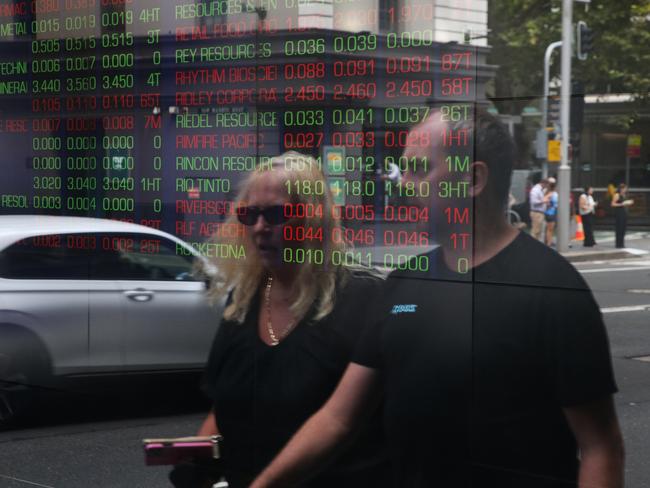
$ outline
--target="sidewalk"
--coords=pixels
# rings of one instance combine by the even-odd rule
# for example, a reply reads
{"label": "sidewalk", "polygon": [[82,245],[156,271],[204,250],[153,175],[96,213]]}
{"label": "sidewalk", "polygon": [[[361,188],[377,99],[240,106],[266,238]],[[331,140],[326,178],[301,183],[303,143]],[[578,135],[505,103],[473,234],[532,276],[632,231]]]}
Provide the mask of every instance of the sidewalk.
{"label": "sidewalk", "polygon": [[[584,248],[582,241],[571,240],[569,251],[561,254],[571,262],[577,262],[637,258],[645,256],[650,257],[650,231],[631,231],[627,233],[625,241],[627,247],[623,249],[615,249],[615,238],[614,231],[595,231],[595,238],[597,245],[591,248]],[[388,268],[397,263],[406,262],[410,257],[428,252],[437,246],[433,244],[428,246],[388,246],[376,245],[368,246],[358,245],[353,252],[361,262],[371,261],[375,265]],[[404,228],[412,228],[405,226],[400,226]]]}
{"label": "sidewalk", "polygon": [[582,241],[570,241],[570,250],[561,254],[571,262],[635,258],[650,255],[650,232],[646,231],[631,231],[626,234],[625,243],[627,248],[619,249],[615,248],[615,238],[614,231],[595,231],[594,236],[597,245],[591,248],[584,248]]}

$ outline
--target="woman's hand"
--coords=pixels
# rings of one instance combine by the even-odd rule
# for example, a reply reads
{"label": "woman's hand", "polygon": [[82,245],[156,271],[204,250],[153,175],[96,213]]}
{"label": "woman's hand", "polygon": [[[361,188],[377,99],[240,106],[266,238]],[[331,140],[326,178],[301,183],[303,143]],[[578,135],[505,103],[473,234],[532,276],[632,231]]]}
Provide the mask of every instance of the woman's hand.
{"label": "woman's hand", "polygon": [[580,209],[582,212],[586,212],[588,209],[588,201],[585,195],[581,195],[579,199],[579,205]]}
{"label": "woman's hand", "polygon": [[218,428],[216,424],[216,420],[215,415],[213,410],[211,410],[204,421],[199,430],[197,434],[199,436],[210,436],[219,434]]}

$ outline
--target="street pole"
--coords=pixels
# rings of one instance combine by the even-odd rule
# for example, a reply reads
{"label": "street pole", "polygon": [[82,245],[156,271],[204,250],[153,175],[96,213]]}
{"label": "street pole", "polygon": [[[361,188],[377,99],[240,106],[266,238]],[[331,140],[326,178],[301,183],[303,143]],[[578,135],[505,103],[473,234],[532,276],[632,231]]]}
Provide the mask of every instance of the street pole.
{"label": "street pole", "polygon": [[[256,74],[259,64],[259,60],[258,56],[259,52],[259,44],[260,33],[264,28],[264,22],[267,15],[267,10],[263,7],[254,7],[253,10],[257,17],[256,29],[255,30],[254,66]],[[255,76],[255,116],[256,118],[260,107],[259,97],[260,88],[259,85],[260,81],[258,76]],[[255,135],[257,141],[260,137],[260,128],[258,124],[255,124]],[[256,144],[256,161],[260,161],[260,149],[259,144]]]}
{"label": "street pole", "polygon": [[[562,45],[561,41],[550,43],[545,52],[544,63],[544,82],[543,97],[542,120],[542,129],[546,135],[547,133],[548,119],[548,100],[550,89],[550,63],[552,54],[554,50]],[[543,163],[542,170],[542,178],[548,178],[548,153]]]}
{"label": "street pole", "polygon": [[558,173],[558,205],[557,248],[559,252],[567,252],[569,243],[570,219],[570,190],[571,184],[570,180],[571,174],[568,158],[570,123],[571,70],[572,52],[572,16],[573,0],[563,0],[562,15],[561,87],[561,161]]}

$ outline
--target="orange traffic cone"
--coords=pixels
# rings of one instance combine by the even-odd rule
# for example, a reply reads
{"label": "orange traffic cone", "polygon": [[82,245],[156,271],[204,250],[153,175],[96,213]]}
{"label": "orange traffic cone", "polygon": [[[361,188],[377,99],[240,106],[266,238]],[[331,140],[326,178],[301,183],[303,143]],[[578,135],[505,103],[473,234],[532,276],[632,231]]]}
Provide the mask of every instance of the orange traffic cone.
{"label": "orange traffic cone", "polygon": [[580,215],[576,215],[576,232],[574,240],[579,241],[584,241],[585,238],[583,226],[582,219]]}

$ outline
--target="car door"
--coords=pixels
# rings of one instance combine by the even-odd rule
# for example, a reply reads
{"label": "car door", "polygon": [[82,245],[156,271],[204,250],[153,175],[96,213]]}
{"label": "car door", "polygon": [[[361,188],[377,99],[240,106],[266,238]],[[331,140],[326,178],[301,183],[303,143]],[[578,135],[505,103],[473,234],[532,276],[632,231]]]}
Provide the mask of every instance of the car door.
{"label": "car door", "polygon": [[177,251],[178,243],[158,234],[113,234],[103,237],[109,239],[109,249],[102,252],[114,270],[113,275],[118,281],[125,313],[123,333],[124,349],[124,367],[129,370],[161,370],[199,368],[205,363],[210,346],[219,321],[219,314],[209,305],[205,296],[206,286],[204,280],[194,277],[193,258]]}
{"label": "car door", "polygon": [[[46,348],[52,363],[53,373],[57,375],[72,374],[85,371],[88,365],[88,310],[89,304],[88,281],[88,255],[84,249],[69,248],[64,235],[35,235],[21,240],[8,247],[0,253],[0,291],[4,298],[0,314],[0,323],[23,327],[33,331]],[[0,329],[0,342],[2,342],[2,333]]]}
{"label": "car door", "polygon": [[69,234],[66,236],[67,246],[84,249],[88,252],[90,264],[89,274],[87,283],[88,295],[88,343],[87,365],[86,372],[91,373],[105,373],[118,372],[124,368],[124,331],[126,312],[120,285],[116,278],[119,274],[119,270],[115,267],[118,263],[110,263],[110,253],[102,247],[110,246],[103,233],[89,232]]}

